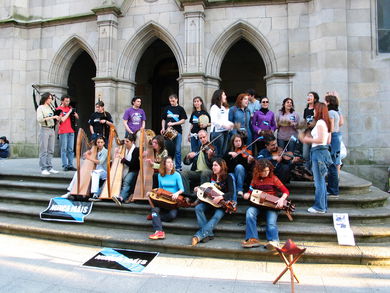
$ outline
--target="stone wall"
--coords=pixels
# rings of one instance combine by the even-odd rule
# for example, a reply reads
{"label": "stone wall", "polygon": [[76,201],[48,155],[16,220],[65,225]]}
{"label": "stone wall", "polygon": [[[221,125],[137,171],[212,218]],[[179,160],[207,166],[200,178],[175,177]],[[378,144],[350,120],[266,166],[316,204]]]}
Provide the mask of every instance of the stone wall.
{"label": "stone wall", "polygon": [[[120,134],[124,131],[120,121],[124,109],[130,105],[130,97],[134,96],[135,74],[140,58],[151,43],[158,38],[166,43],[176,58],[179,69],[179,95],[187,112],[191,113],[191,99],[196,95],[203,96],[209,105],[212,92],[219,86],[219,71],[225,55],[231,46],[242,37],[254,46],[262,57],[265,65],[267,93],[271,101],[270,109],[277,110],[286,96],[294,97],[297,113],[303,113],[307,91],[315,90],[322,96],[329,90],[337,90],[341,97],[341,106],[346,122],[342,129],[344,140],[350,150],[346,161],[356,173],[363,176],[372,165],[386,166],[390,163],[389,121],[388,116],[390,85],[387,79],[390,75],[390,54],[378,54],[376,48],[376,9],[374,0],[253,1],[249,3],[223,2],[158,0],[154,1],[135,0],[127,1],[78,0],[48,1],[41,0],[21,1],[4,0],[0,4],[0,89],[2,93],[2,106],[0,110],[0,134],[11,138],[14,156],[36,156],[38,128],[31,96],[33,83],[39,84],[42,91],[51,91],[59,95],[66,92],[68,71],[77,57],[84,49],[91,57],[97,66],[96,96],[104,99],[118,126]],[[384,167],[375,172],[375,178],[386,178]]]}

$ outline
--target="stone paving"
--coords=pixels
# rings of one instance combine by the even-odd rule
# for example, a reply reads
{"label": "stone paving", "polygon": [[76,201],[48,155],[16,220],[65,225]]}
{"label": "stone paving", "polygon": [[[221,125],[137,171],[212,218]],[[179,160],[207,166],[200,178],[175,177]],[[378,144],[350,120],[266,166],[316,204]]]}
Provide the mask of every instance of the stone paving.
{"label": "stone paving", "polygon": [[[100,251],[102,247],[97,247],[26,238],[10,235],[0,234],[0,292],[109,292],[223,292],[290,292],[289,275],[285,275],[277,286],[271,283],[284,267],[283,263],[248,261],[242,261],[161,254],[140,274],[98,269],[81,266],[84,262]],[[302,283],[296,285],[296,292],[387,292],[390,285],[390,267],[343,265],[299,264],[295,265],[295,270]]]}

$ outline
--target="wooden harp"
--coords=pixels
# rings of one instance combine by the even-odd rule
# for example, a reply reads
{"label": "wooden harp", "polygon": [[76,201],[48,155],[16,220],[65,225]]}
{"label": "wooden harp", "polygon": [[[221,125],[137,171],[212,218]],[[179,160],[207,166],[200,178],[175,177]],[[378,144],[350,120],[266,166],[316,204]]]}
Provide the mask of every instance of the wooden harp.
{"label": "wooden harp", "polygon": [[[125,150],[124,142],[119,139],[117,132],[114,126],[111,124],[110,128],[108,148],[107,169],[107,179],[103,187],[102,193],[99,198],[102,199],[112,199],[113,196],[119,196],[121,189],[122,183],[123,165],[120,158],[124,156]],[[117,147],[115,152],[113,152],[114,141],[116,143]],[[111,164],[111,157],[113,157],[112,164]],[[118,154],[121,156],[119,158]]]}
{"label": "wooden harp", "polygon": [[91,173],[96,167],[95,163],[89,160],[85,159],[82,155],[86,151],[90,151],[92,156],[96,157],[97,151],[97,147],[89,142],[84,130],[81,127],[78,132],[76,144],[76,168],[77,166],[76,184],[74,184],[71,191],[70,190],[71,195],[79,195],[85,197],[90,196]]}
{"label": "wooden harp", "polygon": [[[151,143],[155,133],[151,130],[140,129],[139,154],[140,152],[140,169],[134,193],[130,201],[141,200],[147,200],[146,193],[152,190],[152,179],[154,171],[152,167],[145,161],[148,159],[154,160],[154,155],[152,145]],[[143,155],[145,151],[145,156]]]}

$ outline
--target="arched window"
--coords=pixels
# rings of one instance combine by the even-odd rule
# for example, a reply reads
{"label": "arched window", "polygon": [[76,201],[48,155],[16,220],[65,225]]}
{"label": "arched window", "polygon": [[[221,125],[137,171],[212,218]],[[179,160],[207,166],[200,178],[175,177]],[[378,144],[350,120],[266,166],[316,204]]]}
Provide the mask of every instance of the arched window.
{"label": "arched window", "polygon": [[377,0],[377,28],[378,48],[378,52],[381,53],[390,53],[390,1],[388,0]]}

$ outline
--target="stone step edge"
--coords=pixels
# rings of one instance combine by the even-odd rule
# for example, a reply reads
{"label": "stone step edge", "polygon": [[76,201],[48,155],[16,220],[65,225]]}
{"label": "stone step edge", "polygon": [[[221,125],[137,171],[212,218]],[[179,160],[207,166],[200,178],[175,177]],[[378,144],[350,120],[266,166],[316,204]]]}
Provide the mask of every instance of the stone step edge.
{"label": "stone step edge", "polygon": [[[139,249],[149,251],[157,251],[165,253],[174,253],[183,255],[202,256],[206,257],[223,258],[229,257],[231,259],[273,261],[280,261],[279,256],[270,251],[251,249],[245,249],[238,246],[237,249],[233,249],[199,246],[193,247],[189,245],[177,245],[165,241],[137,240],[125,240],[105,235],[100,235],[76,232],[66,232],[56,229],[46,229],[28,226],[24,226],[15,224],[8,224],[0,222],[0,232],[9,234],[25,236],[42,239],[57,240],[68,242],[94,245],[104,247],[109,247]],[[390,256],[385,254],[380,254],[367,252],[367,246],[362,247],[356,246],[356,252],[345,254],[339,251],[332,253],[330,249],[325,247],[323,253],[314,253],[308,250],[300,261],[306,263],[335,263],[339,264],[341,259],[343,264],[372,265],[386,265],[390,264]]]}
{"label": "stone step edge", "polygon": [[[114,220],[108,217],[104,217],[101,215],[89,216],[85,220],[84,224],[96,227],[116,227],[116,229],[120,229],[122,227],[130,227],[141,230],[146,231],[151,229],[151,221],[146,221],[146,219],[138,221],[130,221],[127,219],[122,219]],[[279,234],[282,236],[295,236],[297,237],[310,234],[311,235],[316,235],[319,237],[329,237],[334,239],[338,236],[332,225],[324,223],[316,223],[319,228],[326,227],[329,231],[304,231],[292,230],[289,226],[294,225],[287,222],[279,222]],[[181,222],[164,223],[164,229],[171,232],[186,231],[192,231],[193,234],[198,228],[195,218],[192,224],[187,222],[190,220],[181,218]],[[245,227],[237,228],[240,222],[232,223],[227,222],[222,219],[222,222],[214,229],[216,233],[233,234],[242,236],[245,232]],[[364,241],[364,239],[373,237],[378,238],[390,238],[390,227],[389,230],[385,232],[372,231],[368,232],[364,232],[359,229],[353,233],[355,238]],[[28,211],[11,211],[0,208],[1,215],[10,215],[10,217],[14,217],[17,215],[33,219],[40,220],[39,213]],[[257,230],[261,233],[265,232],[264,224],[262,221],[259,229]],[[300,227],[305,227],[304,225],[300,225]]]}

